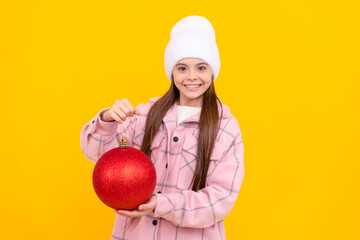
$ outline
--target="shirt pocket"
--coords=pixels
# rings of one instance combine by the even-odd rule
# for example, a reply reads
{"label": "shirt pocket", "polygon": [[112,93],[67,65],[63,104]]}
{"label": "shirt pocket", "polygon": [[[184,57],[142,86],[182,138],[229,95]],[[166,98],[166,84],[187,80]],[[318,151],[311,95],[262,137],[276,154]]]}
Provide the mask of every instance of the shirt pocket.
{"label": "shirt pocket", "polygon": [[219,163],[220,161],[226,153],[229,147],[223,143],[219,141],[215,141],[213,150],[211,155],[210,162],[207,174],[207,184],[211,177],[216,167]]}
{"label": "shirt pocket", "polygon": [[[193,141],[187,141],[183,144],[180,159],[180,164],[178,174],[177,184],[177,188],[183,190],[187,190],[192,189],[192,181],[196,170],[197,156],[197,139],[194,137]],[[218,162],[224,154],[225,149],[224,145],[219,142],[215,141],[213,151],[210,158],[210,162],[207,177],[207,181],[209,175],[213,172]]]}
{"label": "shirt pocket", "polygon": [[166,136],[164,132],[160,132],[160,130],[155,136],[152,142],[150,149],[151,153],[150,158],[154,164],[155,165],[161,157],[162,156],[166,156]]}
{"label": "shirt pocket", "polygon": [[[166,153],[164,149],[164,151],[162,151],[164,147],[165,149],[166,143],[165,145],[166,140],[165,139],[166,135],[162,128],[160,128],[156,135],[155,135],[150,148],[151,153],[150,158],[151,160],[154,164],[154,166],[157,160],[158,160],[161,153],[164,152]],[[141,150],[143,138],[143,134],[141,137],[136,138],[133,140],[134,146],[134,148]]]}
{"label": "shirt pocket", "polygon": [[194,143],[192,144],[186,144],[186,141],[183,145],[180,154],[180,163],[178,171],[177,188],[183,190],[191,189],[192,187],[191,185],[194,174],[196,169],[197,153],[197,140],[196,142],[190,141]]}

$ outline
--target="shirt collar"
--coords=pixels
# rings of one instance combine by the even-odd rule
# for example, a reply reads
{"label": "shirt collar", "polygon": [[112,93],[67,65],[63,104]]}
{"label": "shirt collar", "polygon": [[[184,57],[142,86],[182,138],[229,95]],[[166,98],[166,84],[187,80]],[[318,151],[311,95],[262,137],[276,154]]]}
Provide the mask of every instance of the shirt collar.
{"label": "shirt collar", "polygon": [[[166,114],[165,115],[163,120],[165,123],[168,122],[175,122],[176,124],[177,116],[177,102],[175,102],[170,108]],[[229,107],[223,104],[220,99],[220,104],[218,101],[217,103],[219,111],[219,118],[221,115],[221,105],[223,110],[223,114],[222,118],[225,119],[230,117],[230,111]],[[182,123],[187,122],[199,122],[200,118],[201,111],[200,111],[182,122]],[[151,102],[155,102],[162,97],[156,97],[150,99]]]}

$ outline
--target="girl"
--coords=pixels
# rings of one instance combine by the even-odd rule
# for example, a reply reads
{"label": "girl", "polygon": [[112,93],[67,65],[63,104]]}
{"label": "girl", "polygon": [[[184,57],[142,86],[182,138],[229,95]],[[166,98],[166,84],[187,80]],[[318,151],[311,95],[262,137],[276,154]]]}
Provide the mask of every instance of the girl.
{"label": "girl", "polygon": [[187,240],[208,239],[225,239],[225,235],[223,218],[229,214],[237,198],[244,177],[243,148],[242,135],[237,121],[230,113],[228,107],[221,103],[215,92],[214,83],[220,70],[220,60],[213,27],[206,18],[198,16],[189,16],[179,21],[172,29],[170,40],[165,51],[165,71],[171,83],[170,88],[164,96],[150,99],[150,103],[138,105],[135,109],[127,99],[116,100],[112,107],[104,108],[88,123],[82,128],[80,140],[82,151],[89,160],[96,162],[103,153],[118,146],[124,133],[129,146],[139,149],[149,156],[156,169],[157,181],[154,193],[148,201],[132,211],[116,211],[116,217],[111,240],[134,240],[155,239],[160,240],[183,239]]}

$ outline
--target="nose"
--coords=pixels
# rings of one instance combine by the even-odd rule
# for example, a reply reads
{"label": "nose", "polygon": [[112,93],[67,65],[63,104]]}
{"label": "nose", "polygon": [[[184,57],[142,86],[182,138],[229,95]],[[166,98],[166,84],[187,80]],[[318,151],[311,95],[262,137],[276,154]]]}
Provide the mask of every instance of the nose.
{"label": "nose", "polygon": [[189,80],[197,80],[197,76],[195,71],[194,70],[190,70],[188,75],[187,78]]}

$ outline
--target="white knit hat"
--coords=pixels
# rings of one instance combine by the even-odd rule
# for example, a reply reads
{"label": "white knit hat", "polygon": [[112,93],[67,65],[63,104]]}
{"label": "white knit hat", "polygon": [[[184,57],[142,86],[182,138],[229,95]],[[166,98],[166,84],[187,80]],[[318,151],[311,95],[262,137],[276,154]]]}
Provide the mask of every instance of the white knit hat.
{"label": "white knit hat", "polygon": [[212,70],[214,81],[217,77],[220,69],[220,60],[219,53],[215,39],[215,32],[210,22],[205,17],[197,16],[188,16],[176,23],[172,29],[170,35],[170,40],[167,45],[165,52],[165,57],[164,59],[166,76],[171,80],[173,68],[178,61],[184,58],[190,57],[199,58],[208,63]]}

